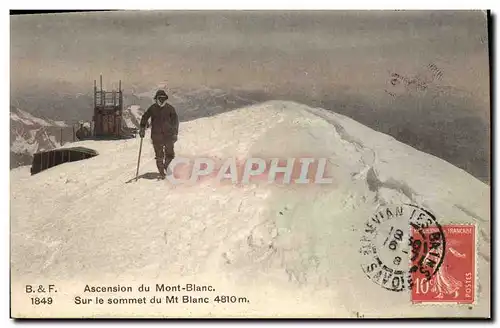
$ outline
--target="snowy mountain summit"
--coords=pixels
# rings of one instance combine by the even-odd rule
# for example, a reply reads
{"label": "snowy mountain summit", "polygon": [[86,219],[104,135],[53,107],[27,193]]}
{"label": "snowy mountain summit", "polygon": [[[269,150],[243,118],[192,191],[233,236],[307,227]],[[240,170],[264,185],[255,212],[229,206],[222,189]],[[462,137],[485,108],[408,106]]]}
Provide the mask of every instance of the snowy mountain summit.
{"label": "snowy mountain summit", "polygon": [[[192,297],[236,296],[237,304],[192,304],[184,303],[141,307],[141,314],[155,316],[207,316],[239,313],[243,316],[321,317],[356,316],[476,316],[489,314],[490,218],[490,187],[466,172],[436,157],[419,151],[334,112],[290,102],[272,101],[213,116],[182,123],[175,149],[177,156],[223,158],[298,158],[303,157],[328,158],[326,173],[334,182],[326,185],[227,184],[216,186],[207,181],[193,185],[176,185],[148,178],[148,173],[157,172],[148,134],[144,142],[139,181],[126,183],[135,176],[139,139],[111,141],[86,141],[75,144],[98,150],[99,155],[83,161],[62,164],[33,176],[29,176],[29,166],[11,170],[11,253],[12,265],[13,297],[24,298],[23,284],[55,283],[62,292],[58,302],[67,302],[64,315],[80,315],[84,310],[97,316],[107,314],[110,308],[97,305],[75,306],[72,300],[77,295],[82,296],[85,285],[149,285],[153,291],[148,295],[158,294],[157,285],[173,286],[186,284],[211,285],[216,292],[192,293]],[[476,226],[476,305],[412,305],[409,290],[390,291],[374,281],[363,271],[363,255],[359,250],[368,222],[383,207],[410,204],[429,210],[440,226],[463,224]],[[112,310],[125,316],[134,314],[138,308],[116,306]],[[21,302],[13,302],[13,313],[22,313]],[[410,229],[408,222],[400,221],[402,225]],[[119,297],[132,297],[133,292]],[[58,311],[47,307],[44,311]]]}
{"label": "snowy mountain summit", "polygon": [[18,108],[11,107],[10,115],[11,129],[11,152],[22,153],[26,152],[32,154],[37,151],[59,147],[61,142],[51,133],[55,130],[59,133],[61,128],[67,128],[67,125],[61,121],[55,121],[36,117],[29,113]]}

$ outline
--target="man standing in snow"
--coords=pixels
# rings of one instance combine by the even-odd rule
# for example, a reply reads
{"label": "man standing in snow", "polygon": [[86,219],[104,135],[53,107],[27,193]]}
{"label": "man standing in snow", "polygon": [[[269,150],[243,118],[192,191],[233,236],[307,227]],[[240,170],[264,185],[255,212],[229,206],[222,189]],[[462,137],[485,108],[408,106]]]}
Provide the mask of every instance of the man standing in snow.
{"label": "man standing in snow", "polygon": [[178,116],[174,107],[167,103],[168,96],[164,90],[158,90],[154,96],[155,103],[148,108],[141,118],[139,136],[144,139],[146,126],[149,119],[151,116],[151,137],[155,153],[156,164],[161,178],[164,179],[166,175],[165,171],[167,170],[168,166],[175,156],[174,149],[174,144],[177,140],[179,124]]}

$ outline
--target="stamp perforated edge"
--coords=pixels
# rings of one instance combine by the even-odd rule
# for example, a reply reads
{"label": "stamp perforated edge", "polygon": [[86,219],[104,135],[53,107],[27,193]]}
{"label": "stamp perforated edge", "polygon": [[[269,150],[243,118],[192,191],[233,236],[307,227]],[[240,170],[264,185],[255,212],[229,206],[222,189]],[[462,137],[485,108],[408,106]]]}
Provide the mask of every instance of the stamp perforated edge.
{"label": "stamp perforated edge", "polygon": [[412,306],[417,306],[422,307],[429,306],[452,307],[465,307],[472,308],[478,304],[478,300],[479,296],[478,291],[478,266],[479,268],[478,262],[479,256],[477,256],[478,246],[478,228],[476,223],[455,223],[451,222],[443,225],[443,227],[452,226],[456,226],[473,227],[474,231],[473,235],[474,239],[473,247],[474,255],[474,297],[473,302],[467,303],[463,302],[445,301],[414,301],[411,299],[412,295],[412,291],[410,289],[409,292],[410,302]]}

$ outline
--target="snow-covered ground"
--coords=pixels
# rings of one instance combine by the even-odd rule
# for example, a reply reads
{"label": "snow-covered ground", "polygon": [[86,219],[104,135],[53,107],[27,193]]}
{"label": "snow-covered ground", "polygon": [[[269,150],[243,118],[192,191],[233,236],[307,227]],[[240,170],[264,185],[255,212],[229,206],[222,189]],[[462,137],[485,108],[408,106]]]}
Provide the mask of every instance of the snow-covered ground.
{"label": "snow-covered ground", "polygon": [[[27,166],[11,170],[11,266],[13,315],[109,316],[113,313],[125,316],[279,316],[283,317],[394,316],[489,316],[490,270],[490,188],[464,171],[436,157],[423,153],[341,115],[326,110],[307,107],[296,103],[272,101],[181,124],[179,140],[176,144],[176,156],[234,157],[327,157],[327,174],[335,183],[326,185],[273,185],[215,186],[208,181],[194,186],[173,186],[169,182],[143,178],[137,182],[125,183],[135,176],[139,139],[112,141],[87,141],[74,144],[96,149],[100,155],[87,160],[59,165],[31,177]],[[440,224],[475,224],[477,229],[477,302],[470,309],[468,305],[411,305],[409,293],[387,291],[368,279],[361,269],[360,241],[366,220],[381,206],[390,203],[410,203],[425,207],[435,215]],[[96,295],[83,293],[84,284],[114,285],[179,284],[185,283],[210,283],[222,295],[244,296],[251,300],[246,304],[166,304],[141,307],[125,306],[74,305],[72,298],[77,295],[92,297]],[[55,297],[58,306],[32,307],[24,289],[24,284],[56,284],[59,292]],[[142,156],[140,174],[156,171],[153,150],[149,140],[145,139]]]}

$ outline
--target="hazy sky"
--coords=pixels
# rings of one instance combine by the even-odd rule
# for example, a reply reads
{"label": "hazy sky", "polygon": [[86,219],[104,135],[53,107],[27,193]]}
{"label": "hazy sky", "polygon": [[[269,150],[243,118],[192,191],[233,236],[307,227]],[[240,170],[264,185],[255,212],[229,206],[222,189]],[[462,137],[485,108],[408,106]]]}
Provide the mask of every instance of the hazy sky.
{"label": "hazy sky", "polygon": [[481,12],[259,12],[144,12],[124,12],[27,15],[11,17],[11,80],[14,87],[58,81],[70,82],[86,87],[103,72],[105,81],[122,79],[126,85],[152,85],[165,80],[170,86],[196,87],[202,84],[213,87],[280,88],[294,87],[303,88],[346,86],[355,90],[387,83],[388,70],[398,69],[403,72],[414,73],[432,61],[445,69],[447,78],[454,78],[453,82],[478,94],[487,92],[488,78],[486,15]]}

